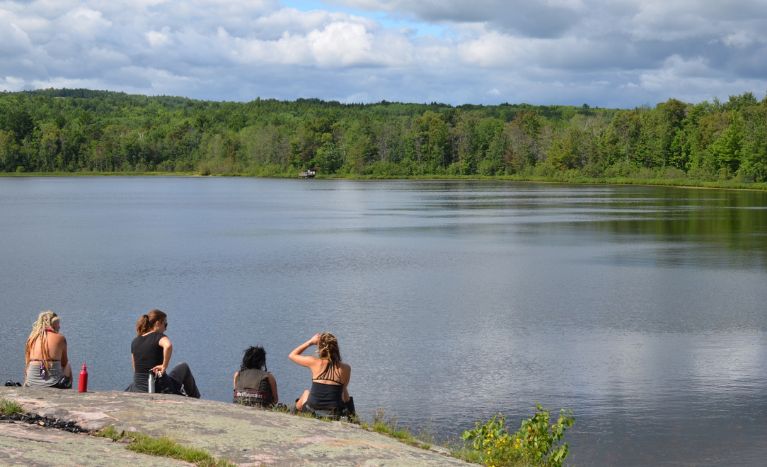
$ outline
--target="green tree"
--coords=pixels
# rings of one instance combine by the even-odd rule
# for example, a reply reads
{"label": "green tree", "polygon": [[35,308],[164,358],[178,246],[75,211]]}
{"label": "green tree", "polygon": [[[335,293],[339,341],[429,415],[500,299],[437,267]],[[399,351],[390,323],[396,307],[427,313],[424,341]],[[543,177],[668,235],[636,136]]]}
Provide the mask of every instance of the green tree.
{"label": "green tree", "polygon": [[428,171],[435,172],[440,168],[444,168],[451,162],[450,149],[449,129],[441,114],[428,110],[416,120],[417,136],[416,152],[418,153],[417,160],[425,165]]}
{"label": "green tree", "polygon": [[16,139],[14,133],[8,130],[4,130],[0,129],[0,169],[6,172],[15,171],[20,161],[19,152],[19,146],[16,142]]}
{"label": "green tree", "polygon": [[744,181],[767,182],[767,99],[760,106],[753,106],[744,111],[743,120],[744,125],[741,152],[741,164],[739,168],[739,174]]}
{"label": "green tree", "polygon": [[56,160],[62,149],[61,136],[60,128],[54,122],[45,122],[40,125],[39,133],[39,140],[37,158],[37,162],[33,170],[46,171],[52,171],[56,170]]}
{"label": "green tree", "polygon": [[723,129],[709,147],[711,155],[717,169],[724,170],[726,175],[730,175],[736,173],[739,167],[742,154],[743,136],[744,125],[742,117],[737,112],[728,112],[725,117],[730,123]]}

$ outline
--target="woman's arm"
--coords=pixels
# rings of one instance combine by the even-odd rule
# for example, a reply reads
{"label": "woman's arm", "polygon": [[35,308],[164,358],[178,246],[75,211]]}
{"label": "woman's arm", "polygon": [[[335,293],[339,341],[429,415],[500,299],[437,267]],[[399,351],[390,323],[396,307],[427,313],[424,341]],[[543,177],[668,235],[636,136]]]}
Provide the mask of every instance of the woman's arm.
{"label": "woman's arm", "polygon": [[344,402],[348,402],[350,397],[348,391],[348,385],[350,381],[351,373],[351,367],[348,365],[344,365],[348,368],[347,377],[345,383],[343,386],[343,390],[342,399]]}
{"label": "woman's arm", "polygon": [[268,375],[268,380],[270,384],[272,392],[273,398],[272,404],[277,404],[279,399],[278,394],[276,380],[274,376],[270,373]]}
{"label": "woman's arm", "polygon": [[234,374],[233,381],[233,389],[236,389],[239,376],[240,372],[238,371],[237,370]]}
{"label": "woman's arm", "polygon": [[62,343],[61,364],[62,369],[67,367],[68,363],[67,342],[64,336],[61,336]]}
{"label": "woman's arm", "polygon": [[315,334],[313,337],[308,340],[291,351],[289,355],[289,359],[298,364],[302,366],[308,367],[312,367],[318,359],[312,356],[305,356],[301,354],[309,347],[313,345],[316,345],[319,338],[319,334]]}
{"label": "woman's arm", "polygon": [[154,372],[159,376],[163,376],[162,375],[168,368],[172,353],[172,344],[170,340],[167,336],[163,336],[158,343],[163,349],[163,362],[161,365],[157,365],[150,370]]}

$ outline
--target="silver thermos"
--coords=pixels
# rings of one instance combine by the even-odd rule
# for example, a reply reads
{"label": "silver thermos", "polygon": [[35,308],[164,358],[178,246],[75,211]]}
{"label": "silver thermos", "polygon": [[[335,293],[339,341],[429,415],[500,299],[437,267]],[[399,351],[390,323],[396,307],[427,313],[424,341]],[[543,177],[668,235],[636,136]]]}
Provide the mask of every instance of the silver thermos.
{"label": "silver thermos", "polygon": [[155,393],[155,384],[156,380],[154,372],[150,371],[149,373],[148,384],[148,392],[151,393]]}

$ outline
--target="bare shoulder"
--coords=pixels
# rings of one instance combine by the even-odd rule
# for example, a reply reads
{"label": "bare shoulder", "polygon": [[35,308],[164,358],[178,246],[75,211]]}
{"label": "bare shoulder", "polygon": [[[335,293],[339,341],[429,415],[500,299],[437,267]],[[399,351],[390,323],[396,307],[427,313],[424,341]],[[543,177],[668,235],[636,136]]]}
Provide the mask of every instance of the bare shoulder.
{"label": "bare shoulder", "polygon": [[62,334],[54,333],[49,333],[47,337],[47,338],[52,344],[57,345],[61,343],[65,344],[67,343],[66,338]]}

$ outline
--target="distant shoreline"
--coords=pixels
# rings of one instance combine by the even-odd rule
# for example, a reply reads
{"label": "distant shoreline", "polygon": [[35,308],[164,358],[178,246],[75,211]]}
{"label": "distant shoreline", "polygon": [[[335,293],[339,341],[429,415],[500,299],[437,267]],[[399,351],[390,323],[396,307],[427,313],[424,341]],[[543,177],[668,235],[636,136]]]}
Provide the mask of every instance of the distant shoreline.
{"label": "distant shoreline", "polygon": [[[710,181],[679,179],[653,179],[618,177],[609,178],[521,176],[515,175],[489,176],[467,175],[429,175],[407,176],[358,176],[340,176],[336,174],[332,176],[317,175],[316,179],[327,180],[356,180],[360,181],[373,180],[409,180],[416,181],[420,180],[473,181],[510,181],[514,182],[583,185],[595,185],[618,186],[632,185],[700,189],[719,189],[749,191],[767,191],[767,183],[748,183],[732,181]],[[264,176],[243,173],[221,174],[201,174],[197,172],[156,172],[10,172],[0,173],[0,178],[64,177],[221,177],[233,177],[276,179],[299,179],[296,174],[280,174]]]}

